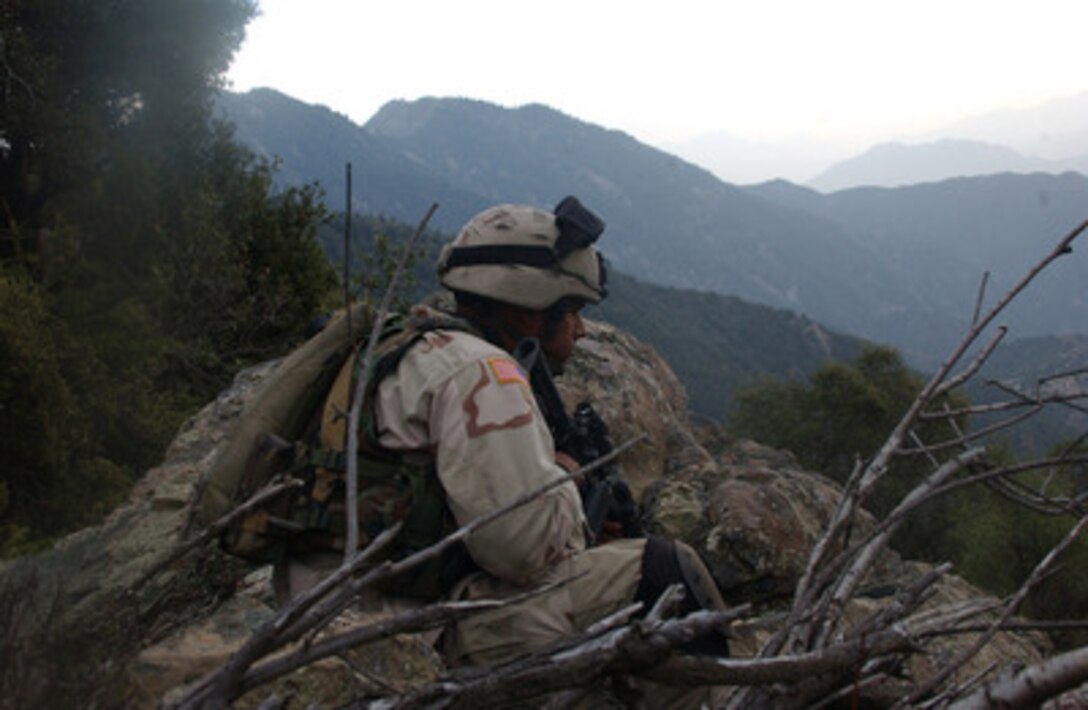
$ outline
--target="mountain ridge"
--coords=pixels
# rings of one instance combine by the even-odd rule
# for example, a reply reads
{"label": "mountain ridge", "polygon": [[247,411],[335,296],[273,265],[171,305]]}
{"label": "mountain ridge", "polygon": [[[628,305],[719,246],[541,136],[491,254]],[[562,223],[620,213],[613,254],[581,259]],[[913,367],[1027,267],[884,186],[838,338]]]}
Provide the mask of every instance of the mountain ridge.
{"label": "mountain ridge", "polygon": [[941,181],[958,177],[989,175],[1003,173],[1064,172],[1075,167],[1077,161],[1057,161],[1026,155],[1006,146],[980,141],[957,139],[941,139],[936,141],[919,143],[891,142],[877,144],[861,154],[834,164],[807,182],[808,186],[827,193],[858,187],[897,187],[915,184]]}
{"label": "mountain ridge", "polygon": [[[1020,176],[1018,184],[990,191],[988,178],[967,178],[981,196],[961,204],[922,199],[927,191],[945,192],[954,181],[914,188],[859,188],[832,194],[834,210],[799,186],[789,189],[796,199],[787,200],[762,186],[743,188],[719,181],[711,173],[622,133],[578,120],[539,104],[509,110],[477,100],[435,98],[390,103],[366,125],[352,129],[361,150],[302,150],[291,138],[276,153],[311,162],[299,172],[341,183],[339,171],[346,157],[355,161],[364,186],[355,200],[358,209],[414,223],[434,200],[442,203],[434,226],[451,232],[483,206],[499,201],[550,205],[567,194],[577,194],[610,224],[602,245],[615,267],[654,284],[722,293],[778,308],[799,311],[832,329],[893,345],[913,359],[945,351],[964,331],[980,271],[939,240],[927,242],[921,227],[959,240],[987,256],[993,244],[1022,242],[1024,233],[1050,239],[1082,218],[1088,195],[1088,180],[1082,177],[1061,178],[1069,184],[1058,190],[1049,176]],[[1063,330],[1067,321],[1088,317],[1085,304],[1075,303],[1056,323],[1052,314],[1018,320],[1029,336]],[[313,141],[329,133],[324,123],[334,120],[353,125],[327,110],[310,107],[309,119],[285,133]],[[239,121],[238,136],[245,142],[270,148],[271,115],[262,122]],[[874,203],[872,221],[854,219],[838,205],[843,199]],[[899,213],[921,213],[934,219],[915,230],[916,216],[903,220]],[[246,105],[246,95],[235,95],[233,113]],[[1009,214],[1014,205],[1022,210],[1008,219],[993,219],[990,214]],[[893,209],[871,196],[894,195]]]}

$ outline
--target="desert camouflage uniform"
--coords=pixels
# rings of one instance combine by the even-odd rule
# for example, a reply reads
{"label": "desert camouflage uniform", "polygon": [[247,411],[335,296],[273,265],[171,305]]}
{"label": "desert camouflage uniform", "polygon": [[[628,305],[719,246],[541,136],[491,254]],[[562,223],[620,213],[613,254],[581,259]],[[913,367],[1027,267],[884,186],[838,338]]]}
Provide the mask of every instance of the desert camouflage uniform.
{"label": "desert camouflage uniform", "polygon": [[[463,525],[567,474],[555,461],[554,445],[523,371],[507,352],[466,331],[431,330],[403,356],[396,371],[380,383],[375,404],[380,445],[392,450],[425,451],[434,457],[437,474],[456,522]],[[590,624],[633,602],[641,577],[645,539],[626,539],[587,549],[587,531],[577,486],[568,481],[476,532],[467,541],[468,550],[479,570],[459,582],[451,596],[457,599],[498,599],[526,592],[539,585],[564,580],[573,580],[542,596],[512,606],[478,614],[446,629],[440,644],[450,664],[485,664],[540,648],[586,628]],[[292,557],[279,571],[281,597],[287,598],[313,585],[341,562],[340,554],[316,552]],[[335,414],[346,410],[346,373],[332,388],[320,436],[330,445],[343,435],[343,417]],[[693,707],[706,698],[706,690],[682,691],[641,684],[650,707]],[[373,594],[362,601],[368,609],[389,611],[415,606],[418,602]],[[417,312],[417,316],[435,317],[435,313]]]}
{"label": "desert camouflage uniform", "polygon": [[[395,374],[381,383],[376,404],[381,445],[391,449],[427,450],[435,456],[437,473],[457,522],[463,524],[506,505],[525,494],[567,474],[556,462],[553,442],[524,373],[509,354],[469,332],[431,331],[403,357]],[[501,660],[544,646],[571,635],[632,602],[640,581],[645,540],[628,539],[586,549],[587,531],[577,487],[569,481],[474,533],[467,541],[468,550],[481,571],[466,577],[452,593],[458,599],[495,599],[523,593],[534,586],[564,580],[573,580],[545,595],[520,604],[476,615],[445,631],[444,649],[449,662],[479,664]],[[648,688],[642,685],[652,707],[693,707],[707,698],[707,690]]]}
{"label": "desert camouflage uniform", "polygon": [[[429,450],[435,457],[437,473],[456,521],[461,525],[506,505],[529,492],[567,474],[556,462],[552,439],[538,409],[525,374],[508,353],[467,332],[432,331],[404,356],[396,373],[380,385],[376,412],[382,446],[393,449]],[[466,542],[473,560],[483,571],[463,581],[456,594],[463,598],[493,598],[523,591],[528,587],[567,578],[592,568],[593,573],[528,605],[497,611],[459,624],[449,635],[446,646],[454,659],[481,663],[543,645],[631,602],[638,583],[643,541],[628,541],[587,551],[585,523],[577,487],[568,481],[474,533]]]}

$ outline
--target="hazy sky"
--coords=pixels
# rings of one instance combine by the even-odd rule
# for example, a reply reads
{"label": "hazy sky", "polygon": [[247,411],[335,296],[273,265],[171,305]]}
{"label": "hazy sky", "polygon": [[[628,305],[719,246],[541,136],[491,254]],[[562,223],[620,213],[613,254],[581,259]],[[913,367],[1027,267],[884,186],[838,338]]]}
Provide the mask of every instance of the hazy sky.
{"label": "hazy sky", "polygon": [[509,106],[539,101],[583,120],[624,131],[657,146],[716,131],[760,142],[808,136],[864,148],[873,143],[935,128],[966,116],[1002,108],[1021,108],[1088,90],[1084,37],[1088,19],[1088,0],[671,0],[664,2],[593,0],[540,0],[532,4],[510,0],[261,0],[262,15],[250,24],[246,40],[228,76],[235,91],[268,85],[306,102],[322,103],[362,124],[389,99],[463,95]]}

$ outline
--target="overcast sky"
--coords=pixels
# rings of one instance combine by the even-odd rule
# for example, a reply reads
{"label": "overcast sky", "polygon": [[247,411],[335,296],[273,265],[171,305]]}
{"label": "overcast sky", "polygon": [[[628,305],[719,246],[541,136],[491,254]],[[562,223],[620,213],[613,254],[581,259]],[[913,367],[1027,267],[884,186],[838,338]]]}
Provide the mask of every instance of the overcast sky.
{"label": "overcast sky", "polygon": [[228,77],[234,91],[267,85],[306,102],[324,104],[362,124],[388,100],[460,95],[512,107],[538,101],[583,120],[624,131],[645,142],[660,146],[716,131],[755,141],[777,141],[806,136],[863,148],[880,141],[923,132],[967,116],[1003,108],[1021,108],[1088,90],[1085,32],[1088,22],[1088,0],[670,0],[666,2],[594,0],[540,0],[532,4],[508,0],[260,0],[262,14],[253,22]]}

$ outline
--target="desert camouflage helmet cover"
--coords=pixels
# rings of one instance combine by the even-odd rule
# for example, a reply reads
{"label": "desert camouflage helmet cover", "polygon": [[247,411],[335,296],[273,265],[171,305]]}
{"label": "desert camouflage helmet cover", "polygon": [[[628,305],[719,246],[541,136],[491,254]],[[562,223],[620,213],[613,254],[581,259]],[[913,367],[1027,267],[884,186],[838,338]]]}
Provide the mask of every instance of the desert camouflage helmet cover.
{"label": "desert camouflage helmet cover", "polygon": [[524,205],[501,205],[490,208],[472,218],[453,241],[444,247],[437,264],[440,282],[450,290],[466,292],[535,310],[545,310],[562,298],[577,298],[598,304],[606,295],[604,266],[601,257],[592,245],[604,230],[604,223],[573,197],[567,197],[559,203],[553,213]]}

